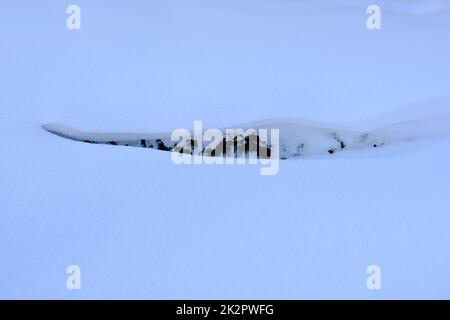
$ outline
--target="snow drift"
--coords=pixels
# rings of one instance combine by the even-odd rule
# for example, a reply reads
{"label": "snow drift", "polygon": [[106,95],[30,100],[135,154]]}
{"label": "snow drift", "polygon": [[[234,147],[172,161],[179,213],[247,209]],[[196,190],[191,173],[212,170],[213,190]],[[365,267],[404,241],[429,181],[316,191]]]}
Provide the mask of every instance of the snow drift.
{"label": "snow drift", "polygon": [[[427,119],[408,121],[391,124],[364,131],[351,130],[344,128],[330,128],[320,124],[299,120],[274,120],[243,124],[234,127],[241,129],[245,134],[241,137],[236,135],[227,137],[226,129],[219,129],[225,137],[223,141],[224,154],[231,155],[226,150],[226,144],[236,144],[239,138],[248,143],[250,134],[245,133],[252,129],[258,130],[263,129],[279,129],[280,135],[279,141],[270,141],[271,145],[278,143],[280,159],[285,159],[304,156],[331,155],[337,152],[354,149],[377,148],[391,144],[450,135],[450,118],[442,118],[440,119]],[[181,151],[186,150],[186,144],[193,145],[189,149],[190,154],[194,154],[194,146],[199,142],[194,139],[187,141],[178,141],[173,139],[170,133],[105,133],[85,132],[62,125],[56,124],[47,124],[42,127],[49,132],[65,138],[88,143],[104,144],[126,146],[150,148],[165,151]],[[205,154],[207,147],[203,147],[200,153]],[[238,157],[235,147],[232,156]],[[259,142],[258,151],[263,146]],[[264,139],[264,148],[268,140]],[[263,140],[258,136],[258,141]],[[216,149],[214,154],[219,154]]]}

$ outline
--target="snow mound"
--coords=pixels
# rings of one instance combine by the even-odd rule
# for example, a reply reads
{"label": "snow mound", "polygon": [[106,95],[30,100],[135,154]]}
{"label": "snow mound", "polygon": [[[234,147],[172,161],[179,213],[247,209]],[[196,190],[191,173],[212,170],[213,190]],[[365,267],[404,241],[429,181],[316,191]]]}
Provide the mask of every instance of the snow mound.
{"label": "snow mound", "polygon": [[[341,151],[355,149],[376,148],[391,144],[450,135],[450,118],[441,118],[439,119],[426,119],[400,122],[379,127],[371,130],[361,131],[351,130],[344,128],[331,128],[315,123],[299,120],[271,120],[242,124],[234,128],[243,130],[240,138],[237,130],[230,136],[226,129],[220,129],[224,137],[221,145],[226,155],[226,144],[233,146],[240,141],[245,141],[248,146],[253,129],[258,132],[262,129],[272,130],[279,129],[279,141],[270,141],[270,146],[279,148],[279,155],[281,159],[293,158],[302,156],[331,155]],[[103,133],[85,132],[62,125],[54,124],[42,125],[45,130],[61,137],[88,143],[116,145],[149,148],[165,151],[184,151],[189,144],[189,153],[194,154],[194,147],[200,144],[195,138],[184,141],[173,140],[170,133]],[[267,137],[263,139],[265,148],[268,144]],[[238,157],[237,151],[235,147],[232,156]],[[206,146],[200,151],[205,155]],[[261,142],[260,135],[255,136]],[[260,143],[257,148],[262,148]],[[217,142],[214,148],[218,148]],[[214,149],[216,155],[218,149]]]}

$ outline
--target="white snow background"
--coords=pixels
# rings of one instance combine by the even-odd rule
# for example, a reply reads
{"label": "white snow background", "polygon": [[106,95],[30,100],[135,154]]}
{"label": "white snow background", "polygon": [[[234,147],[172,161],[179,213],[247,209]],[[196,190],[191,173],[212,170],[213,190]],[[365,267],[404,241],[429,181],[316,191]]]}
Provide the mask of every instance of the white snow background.
{"label": "white snow background", "polygon": [[[274,118],[289,118],[341,124],[383,123],[450,116],[450,2],[418,0],[322,0],[318,1],[272,0],[56,1],[1,1],[0,12],[0,298],[127,298],[190,299],[411,298],[450,298],[450,138],[438,138],[328,157],[282,161],[277,176],[260,176],[258,166],[174,166],[168,153],[146,149],[84,144],[64,139],[45,132],[40,125],[55,122],[96,132],[169,132],[177,127],[192,129],[193,120],[202,120],[207,127],[228,127],[239,123]],[[378,4],[382,11],[382,30],[372,31],[366,29],[367,5]],[[382,290],[366,289],[366,267],[379,264],[382,272]],[[81,7],[81,30],[66,29],[66,7],[73,3]],[[66,266],[74,264],[81,267],[81,290],[66,289]]]}

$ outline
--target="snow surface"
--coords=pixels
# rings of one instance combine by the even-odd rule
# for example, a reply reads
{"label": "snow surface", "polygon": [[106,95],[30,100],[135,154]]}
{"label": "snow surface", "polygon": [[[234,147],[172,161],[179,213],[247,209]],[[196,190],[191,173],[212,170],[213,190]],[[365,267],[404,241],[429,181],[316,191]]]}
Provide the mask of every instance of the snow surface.
{"label": "snow surface", "polygon": [[[0,17],[0,254],[0,298],[336,298],[450,298],[450,210],[450,139],[445,136],[450,112],[450,8],[447,1],[392,0],[376,1],[382,10],[382,30],[370,32],[366,27],[366,8],[374,1],[338,0],[300,1],[251,0],[77,1],[82,11],[82,30],[66,30],[66,7],[73,2],[49,0],[36,2],[16,1],[1,4]],[[175,166],[167,153],[152,150],[77,143],[49,134],[40,127],[45,123],[59,123],[93,132],[169,132],[175,128],[192,128],[193,120],[202,120],[210,128],[275,118],[300,119],[357,128],[377,128],[400,122],[410,123],[404,128],[422,136],[437,132],[444,137],[395,144],[379,149],[335,154],[335,158],[323,157],[281,162],[277,176],[260,176],[258,166]],[[72,264],[81,266],[82,290],[66,289],[66,267]],[[374,263],[382,269],[382,290],[368,290],[366,268]],[[425,119],[438,119],[438,125],[415,126],[410,124]]]}
{"label": "snow surface", "polygon": [[[336,152],[345,152],[349,150],[385,147],[395,143],[410,142],[430,138],[446,137],[450,136],[450,118],[436,118],[434,119],[419,119],[390,124],[369,130],[357,131],[341,127],[328,128],[318,123],[314,124],[299,120],[269,120],[243,124],[217,129],[220,137],[214,137],[202,143],[208,128],[203,128],[200,122],[198,130],[189,131],[183,127],[184,133],[181,138],[175,133],[108,133],[86,132],[59,124],[43,124],[43,129],[58,136],[80,142],[150,148],[166,151],[182,152],[186,148],[185,153],[209,156],[214,149],[221,158],[226,150],[230,150],[229,157],[245,159],[252,150],[256,157],[257,152],[256,147],[258,137],[262,142],[261,147],[265,148],[269,143],[271,151],[278,150],[273,154],[268,156],[274,160],[295,158],[300,159],[306,156],[319,156],[328,155],[333,158]],[[278,131],[277,139],[271,139],[273,129]],[[255,147],[251,149],[250,137],[252,137]],[[258,134],[262,129],[265,133],[263,138]],[[228,147],[218,144],[224,141]]]}

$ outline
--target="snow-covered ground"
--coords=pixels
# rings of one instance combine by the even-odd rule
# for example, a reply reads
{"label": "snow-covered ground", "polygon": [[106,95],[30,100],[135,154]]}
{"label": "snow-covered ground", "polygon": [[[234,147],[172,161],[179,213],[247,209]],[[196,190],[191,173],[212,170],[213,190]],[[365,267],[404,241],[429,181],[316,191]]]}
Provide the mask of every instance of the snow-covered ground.
{"label": "snow-covered ground", "polygon": [[[265,0],[74,1],[42,1],[4,1],[0,6],[0,241],[0,298],[253,298],[450,298],[450,197],[450,139],[447,135],[450,101],[450,2],[439,0],[317,0],[313,1]],[[428,139],[386,145],[380,149],[351,150],[331,155],[282,161],[277,176],[260,176],[258,166],[174,165],[169,153],[146,149],[79,143],[52,135],[40,128],[45,123],[58,123],[95,132],[170,132],[176,128],[192,128],[194,120],[202,120],[206,126],[221,128],[266,119],[300,119],[361,130],[379,128],[391,138],[404,131],[386,125],[407,121],[406,129]],[[382,11],[382,30],[367,30],[367,6],[377,3]],[[73,3],[81,7],[81,30],[66,29],[66,8]],[[66,267],[77,264],[81,270],[81,290],[66,289]],[[381,290],[368,290],[366,268],[372,264],[381,267]],[[415,127],[414,120],[437,120]]]}

